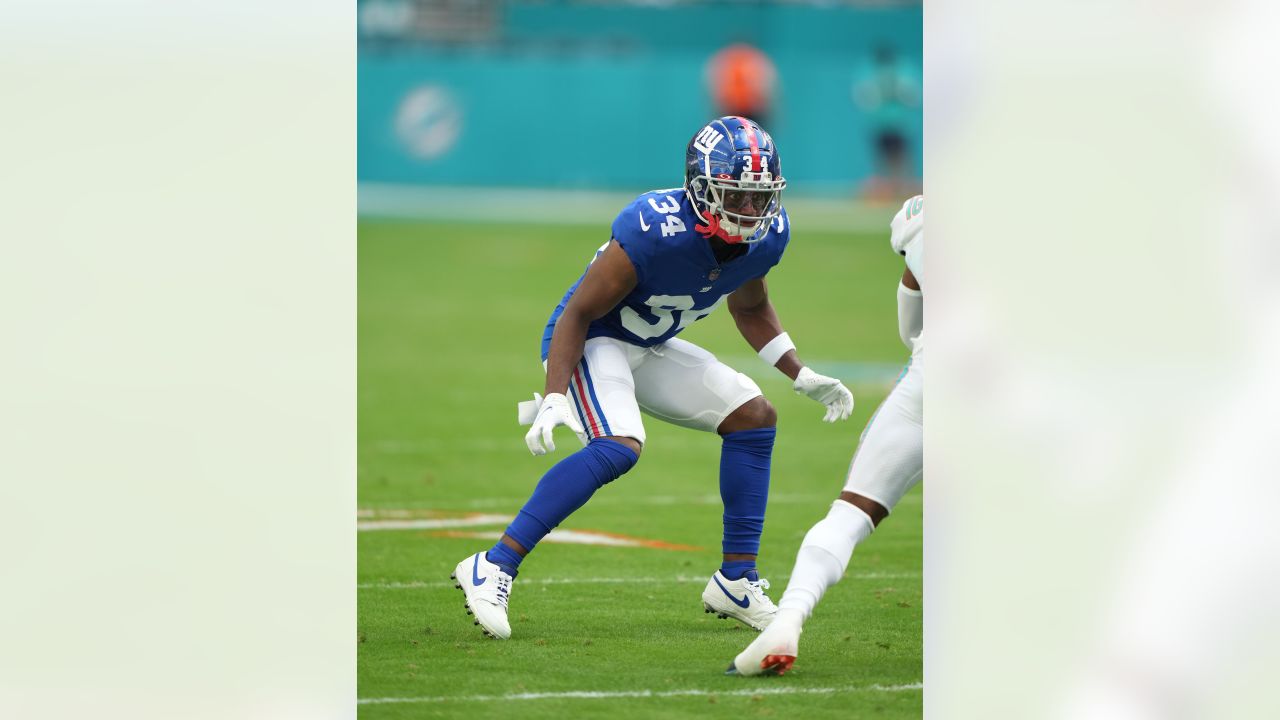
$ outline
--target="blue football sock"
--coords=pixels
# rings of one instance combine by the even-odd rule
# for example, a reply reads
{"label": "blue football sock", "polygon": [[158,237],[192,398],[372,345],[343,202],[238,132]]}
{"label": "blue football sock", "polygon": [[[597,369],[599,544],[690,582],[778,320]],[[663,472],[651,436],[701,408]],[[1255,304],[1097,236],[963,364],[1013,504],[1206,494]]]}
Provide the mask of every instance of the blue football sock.
{"label": "blue football sock", "polygon": [[508,574],[514,578],[518,574],[517,570],[523,558],[513,549],[499,541],[495,546],[486,553],[486,560],[499,566]]}
{"label": "blue football sock", "polygon": [[722,552],[726,554],[758,554],[768,496],[771,456],[777,429],[772,427],[734,432],[724,435],[720,468],[720,492],[724,507]]}
{"label": "blue football sock", "polygon": [[[542,477],[530,498],[506,530],[506,534],[530,552],[542,538],[571,514],[587,502],[595,491],[629,471],[638,462],[638,456],[629,447],[613,440],[594,439],[584,448],[560,461]],[[489,552],[489,561],[516,570],[523,558],[500,541]]]}
{"label": "blue football sock", "polygon": [[738,580],[745,576],[756,575],[753,577],[748,577],[748,579],[757,580],[756,569],[756,563],[754,559],[752,560],[736,561],[723,561],[720,570],[721,574],[727,579],[732,580]]}

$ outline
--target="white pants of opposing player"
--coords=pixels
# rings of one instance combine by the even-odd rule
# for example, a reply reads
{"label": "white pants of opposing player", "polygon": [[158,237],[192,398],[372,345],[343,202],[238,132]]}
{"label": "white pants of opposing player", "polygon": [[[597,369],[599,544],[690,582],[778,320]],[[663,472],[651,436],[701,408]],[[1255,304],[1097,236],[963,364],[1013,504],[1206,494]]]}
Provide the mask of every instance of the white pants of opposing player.
{"label": "white pants of opposing player", "polygon": [[[894,388],[869,421],[853,457],[843,490],[871,499],[889,510],[923,477],[923,353],[917,352]],[[874,527],[871,518],[860,509],[842,500],[836,500],[825,518],[812,527],[804,539],[787,589],[779,605],[780,610],[800,611],[807,619],[826,590],[843,576],[855,546],[870,535]]]}
{"label": "white pants of opposing player", "polygon": [[762,393],[754,381],[717,360],[713,354],[689,342],[676,338],[651,348],[640,347],[613,338],[597,337],[586,341],[582,360],[574,370],[568,392],[574,410],[590,438],[610,436],[631,437],[644,444],[646,437],[641,412],[679,426],[714,432],[730,413]]}
{"label": "white pants of opposing player", "polygon": [[903,496],[921,480],[923,465],[923,353],[917,353],[911,360],[893,389],[868,422],[851,461],[843,490],[869,498],[891,511]]}

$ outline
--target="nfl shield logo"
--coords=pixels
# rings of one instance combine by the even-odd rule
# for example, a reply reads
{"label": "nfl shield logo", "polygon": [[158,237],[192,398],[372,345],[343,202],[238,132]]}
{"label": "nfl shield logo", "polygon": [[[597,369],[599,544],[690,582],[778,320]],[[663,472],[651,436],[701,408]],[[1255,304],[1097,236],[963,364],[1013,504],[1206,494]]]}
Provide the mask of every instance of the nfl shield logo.
{"label": "nfl shield logo", "polygon": [[717,280],[721,273],[720,268],[714,268],[708,275],[708,280],[713,282]]}

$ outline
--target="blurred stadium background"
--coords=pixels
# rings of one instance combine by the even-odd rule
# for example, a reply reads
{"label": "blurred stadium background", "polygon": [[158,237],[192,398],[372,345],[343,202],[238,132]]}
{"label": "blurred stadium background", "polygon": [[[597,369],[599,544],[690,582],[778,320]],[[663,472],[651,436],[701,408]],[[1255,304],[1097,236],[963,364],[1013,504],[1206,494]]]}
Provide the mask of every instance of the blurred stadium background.
{"label": "blurred stadium background", "polygon": [[726,314],[714,315],[683,334],[757,380],[779,410],[780,426],[761,567],[779,597],[799,542],[838,490],[859,433],[908,358],[897,336],[893,296],[902,265],[887,247],[888,218],[919,185],[921,6],[914,2],[471,2],[436,0],[366,0],[359,3],[358,656],[361,717],[415,717],[498,712],[502,698],[522,699],[519,717],[610,716],[706,717],[803,713],[811,717],[920,717],[922,672],[921,491],[912,491],[858,557],[806,631],[805,657],[784,682],[761,686],[720,674],[750,635],[702,614],[697,594],[719,560],[718,440],[650,421],[645,458],[624,482],[611,483],[562,526],[562,542],[614,542],[623,547],[549,542],[527,560],[512,595],[513,641],[488,643],[466,618],[447,574],[459,559],[491,543],[544,471],[575,444],[561,432],[552,458],[530,458],[512,405],[543,386],[537,345],[549,311],[601,243],[616,212],[639,192],[681,184],[684,145],[709,118],[732,111],[760,118],[777,140],[789,186],[784,196],[794,230],[787,257],[768,277],[775,304],[808,363],[849,383],[859,404],[849,422],[831,427],[741,340]]}
{"label": "blurred stadium background", "polygon": [[[644,0],[638,2],[431,0],[360,0],[359,5],[358,172],[362,215],[522,213],[542,203],[542,196],[507,192],[501,205],[474,187],[613,192],[628,195],[681,182],[680,149],[703,122],[728,110],[758,108],[754,113],[779,144],[789,184],[788,198],[871,199],[890,204],[912,194],[921,177],[920,110],[921,5],[917,2],[695,2]],[[716,53],[743,44],[759,52],[759,63],[714,70]],[[886,170],[879,160],[897,143],[902,167]],[[603,198],[601,212],[616,212],[616,198]],[[597,208],[579,193],[577,204]],[[411,192],[428,185],[433,192]]]}

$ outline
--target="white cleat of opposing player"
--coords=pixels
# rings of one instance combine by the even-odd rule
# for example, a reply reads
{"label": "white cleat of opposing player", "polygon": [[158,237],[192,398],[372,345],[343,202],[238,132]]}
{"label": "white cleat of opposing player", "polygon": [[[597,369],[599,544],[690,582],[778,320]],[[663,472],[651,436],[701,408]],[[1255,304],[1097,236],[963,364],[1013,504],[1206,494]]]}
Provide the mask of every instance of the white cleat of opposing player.
{"label": "white cleat of opposing player", "polygon": [[763,630],[769,625],[777,611],[777,606],[766,596],[765,591],[769,586],[767,579],[751,580],[744,578],[737,580],[729,580],[717,570],[709,581],[702,595],[704,610],[708,613],[716,613],[720,619],[732,618],[756,630]]}
{"label": "white cleat of opposing player", "polygon": [[474,624],[479,625],[485,634],[496,639],[510,639],[511,631],[507,615],[509,599],[513,578],[496,565],[487,560],[484,553],[480,552],[461,561],[450,576],[455,582],[455,587],[463,591],[466,612],[475,616]]}
{"label": "white cleat of opposing player", "polygon": [[736,657],[725,673],[747,676],[768,675],[782,675],[792,668],[798,654],[798,643],[802,628],[802,616],[795,610],[778,612],[771,624],[745,649]]}

